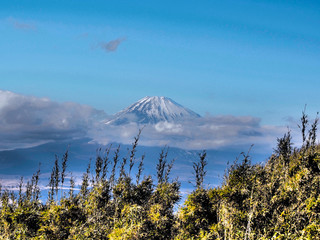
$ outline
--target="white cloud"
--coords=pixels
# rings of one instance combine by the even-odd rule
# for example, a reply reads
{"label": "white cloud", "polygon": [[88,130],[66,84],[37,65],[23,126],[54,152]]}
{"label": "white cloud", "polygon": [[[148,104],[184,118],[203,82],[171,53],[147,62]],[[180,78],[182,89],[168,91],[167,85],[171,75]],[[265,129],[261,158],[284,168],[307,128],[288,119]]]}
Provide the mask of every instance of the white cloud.
{"label": "white cloud", "polygon": [[154,127],[156,131],[160,133],[177,134],[182,133],[183,129],[182,125],[181,124],[177,124],[169,122],[160,122],[156,124],[155,125]]}
{"label": "white cloud", "polygon": [[6,91],[0,90],[0,150],[30,147],[53,141],[65,139],[71,139],[85,137],[88,135],[88,131],[97,124],[97,120],[101,117],[106,117],[104,113],[89,106],[72,103],[59,103],[51,101],[46,98],[38,98],[29,96],[25,96]]}
{"label": "white cloud", "polygon": [[139,125],[134,123],[118,126],[108,124],[102,127],[92,135],[97,143],[105,144],[114,141],[130,144],[140,128],[143,128],[140,144],[148,146],[161,146],[166,145],[186,149],[211,149],[234,148],[239,148],[253,144],[266,147],[270,149],[274,146],[277,137],[281,137],[288,129],[282,126],[269,126],[260,124],[260,119],[248,116],[239,117],[231,116],[206,116],[206,117],[195,119],[191,121],[186,121],[177,123],[165,122],[160,122],[154,125]]}

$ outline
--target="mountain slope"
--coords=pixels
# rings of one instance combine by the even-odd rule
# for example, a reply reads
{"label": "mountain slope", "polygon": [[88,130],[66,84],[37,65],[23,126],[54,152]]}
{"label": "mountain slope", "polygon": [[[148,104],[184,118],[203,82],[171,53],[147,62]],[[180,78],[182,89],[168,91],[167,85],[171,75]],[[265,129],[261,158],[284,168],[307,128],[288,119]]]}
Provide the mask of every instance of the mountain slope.
{"label": "mountain slope", "polygon": [[162,121],[173,122],[200,117],[200,115],[186,108],[175,102],[171,99],[166,97],[158,97],[160,96],[149,97],[147,96],[127,108],[116,114],[114,118],[105,124],[113,124],[117,125],[126,124],[132,122],[143,124],[154,124]]}

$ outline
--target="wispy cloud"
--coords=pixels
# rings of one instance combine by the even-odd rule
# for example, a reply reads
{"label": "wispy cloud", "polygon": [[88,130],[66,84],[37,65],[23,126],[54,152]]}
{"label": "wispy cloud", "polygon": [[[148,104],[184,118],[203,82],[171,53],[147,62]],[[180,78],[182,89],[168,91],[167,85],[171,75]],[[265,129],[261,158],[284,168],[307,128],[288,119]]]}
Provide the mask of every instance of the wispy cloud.
{"label": "wispy cloud", "polygon": [[88,32],[84,32],[84,33],[78,35],[77,37],[80,38],[88,38],[89,34]]}
{"label": "wispy cloud", "polygon": [[23,21],[15,19],[16,18],[9,17],[8,20],[11,25],[15,28],[21,30],[29,31],[33,31],[37,30],[37,28],[35,24],[33,23]]}
{"label": "wispy cloud", "polygon": [[99,43],[99,47],[104,50],[108,52],[112,52],[116,51],[121,43],[126,40],[125,36],[124,38],[119,38],[112,40],[108,42],[103,42]]}

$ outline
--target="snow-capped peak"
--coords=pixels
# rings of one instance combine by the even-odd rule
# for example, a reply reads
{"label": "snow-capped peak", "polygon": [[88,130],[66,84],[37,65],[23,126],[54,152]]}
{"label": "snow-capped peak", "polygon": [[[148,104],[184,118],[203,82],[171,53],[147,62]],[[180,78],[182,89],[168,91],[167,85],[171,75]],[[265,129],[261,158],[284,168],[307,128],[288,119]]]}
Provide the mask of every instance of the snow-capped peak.
{"label": "snow-capped peak", "polygon": [[162,97],[156,96],[151,97],[147,96],[118,113],[115,116],[111,121],[107,122],[107,124],[123,124],[131,122],[135,122],[144,124],[153,123],[151,124],[157,123],[163,121],[171,122],[184,120],[192,118],[197,118],[201,116],[175,102],[171,99],[166,97]]}

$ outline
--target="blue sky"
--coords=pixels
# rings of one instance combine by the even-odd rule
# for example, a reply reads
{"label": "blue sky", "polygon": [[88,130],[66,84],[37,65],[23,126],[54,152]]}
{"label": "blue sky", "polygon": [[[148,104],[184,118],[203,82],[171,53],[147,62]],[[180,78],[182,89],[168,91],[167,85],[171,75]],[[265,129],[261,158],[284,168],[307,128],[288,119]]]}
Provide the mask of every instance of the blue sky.
{"label": "blue sky", "polygon": [[[273,0],[237,1],[192,0],[160,1],[132,0],[128,1],[88,0],[11,0],[1,2],[0,15],[0,177],[5,187],[4,175],[32,166],[40,160],[48,164],[51,158],[46,159],[38,154],[34,159],[34,149],[46,150],[47,154],[60,154],[55,147],[48,151],[45,144],[51,144],[65,150],[64,146],[79,139],[105,145],[113,141],[130,145],[141,126],[133,123],[121,127],[105,125],[104,121],[110,116],[145,96],[166,96],[204,116],[194,121],[179,123],[161,123],[145,127],[140,142],[141,146],[167,146],[188,149],[220,151],[221,165],[212,155],[208,160],[215,172],[208,173],[216,176],[227,159],[232,161],[240,151],[247,152],[251,144],[255,145],[251,154],[269,155],[276,144],[276,138],[282,136],[287,130],[287,124],[292,130],[294,146],[298,146],[301,139],[297,124],[305,104],[311,119],[319,110],[320,68],[320,1]],[[30,157],[21,153],[21,149],[30,150]],[[264,161],[264,157],[257,157],[254,161]]]}
{"label": "blue sky", "polygon": [[0,12],[0,89],[38,97],[46,97],[59,102],[70,101],[90,105],[109,114],[113,114],[146,95],[167,96],[201,114],[221,115],[250,116],[261,118],[264,124],[284,124],[287,117],[299,118],[304,105],[308,104],[308,112],[312,115],[319,111],[320,67],[320,1],[147,1],[93,1],[81,0],[56,1],[14,0],[2,2]]}

